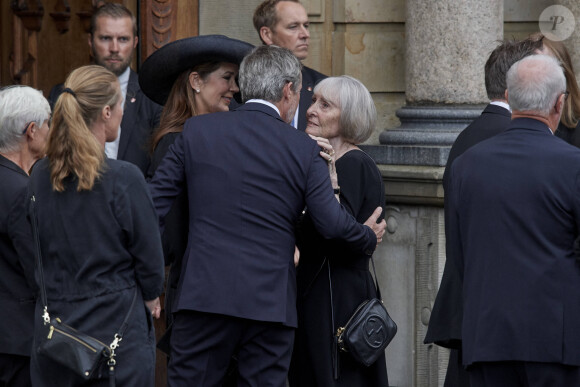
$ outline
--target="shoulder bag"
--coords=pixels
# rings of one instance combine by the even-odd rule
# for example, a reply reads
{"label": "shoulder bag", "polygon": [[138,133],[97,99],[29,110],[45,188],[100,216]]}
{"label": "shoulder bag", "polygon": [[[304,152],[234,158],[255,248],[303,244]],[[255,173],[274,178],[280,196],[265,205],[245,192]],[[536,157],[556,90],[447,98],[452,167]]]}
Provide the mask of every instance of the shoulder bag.
{"label": "shoulder bag", "polygon": [[[339,379],[339,372],[338,351],[347,352],[358,362],[368,367],[374,363],[384,351],[395,335],[397,331],[397,325],[390,317],[382,301],[373,258],[371,258],[376,289],[377,297],[366,300],[357,307],[345,325],[337,329],[334,335],[333,370],[335,380]],[[335,328],[332,290],[332,283],[330,267],[330,262],[327,258],[330,293],[331,317],[333,329]]]}
{"label": "shoulder bag", "polygon": [[39,282],[43,309],[44,333],[37,345],[37,353],[67,368],[86,380],[97,377],[101,365],[105,362],[109,369],[109,383],[110,387],[115,387],[115,352],[128,325],[128,320],[134,307],[137,297],[137,289],[134,295],[131,306],[119,330],[114,336],[113,341],[108,345],[63,323],[60,318],[51,318],[48,312],[47,300],[38,230],[38,222],[35,204],[35,195],[31,196],[33,234],[35,241],[35,249],[36,261],[39,274]]}

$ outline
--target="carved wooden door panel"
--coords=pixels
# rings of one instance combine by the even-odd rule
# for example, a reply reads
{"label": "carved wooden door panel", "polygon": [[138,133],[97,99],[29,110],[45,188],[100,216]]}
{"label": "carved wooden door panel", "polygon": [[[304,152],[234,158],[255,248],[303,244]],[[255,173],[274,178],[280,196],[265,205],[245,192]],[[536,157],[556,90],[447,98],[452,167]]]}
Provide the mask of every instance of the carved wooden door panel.
{"label": "carved wooden door panel", "polygon": [[[54,85],[62,83],[73,69],[91,63],[88,39],[91,14],[105,0],[0,0],[0,86],[15,84],[28,85],[41,90],[46,97]],[[134,55],[131,67],[138,71],[139,65],[146,57],[165,44],[178,39],[198,34],[198,0],[108,0],[108,2],[121,3],[131,10],[137,19],[140,33],[138,47]],[[166,386],[166,357],[157,351],[156,387]],[[154,322],[158,338],[165,332],[164,315]]]}
{"label": "carved wooden door panel", "polygon": [[[52,86],[62,82],[73,69],[90,63],[91,59],[87,41],[92,12],[105,0],[1,0],[0,5],[0,85],[25,84],[41,89],[47,97]],[[157,49],[170,41],[189,36],[197,35],[198,23],[198,0],[108,0],[108,2],[122,3],[137,16],[140,34],[140,42],[132,63],[132,68],[138,70],[139,64],[149,55]]]}
{"label": "carved wooden door panel", "polygon": [[102,0],[10,0],[3,3],[0,11],[1,35],[0,83],[4,85],[13,84],[25,84],[42,90],[46,96],[54,84],[61,83],[72,69],[90,63],[89,47],[87,43],[90,20],[94,7],[103,2]]}

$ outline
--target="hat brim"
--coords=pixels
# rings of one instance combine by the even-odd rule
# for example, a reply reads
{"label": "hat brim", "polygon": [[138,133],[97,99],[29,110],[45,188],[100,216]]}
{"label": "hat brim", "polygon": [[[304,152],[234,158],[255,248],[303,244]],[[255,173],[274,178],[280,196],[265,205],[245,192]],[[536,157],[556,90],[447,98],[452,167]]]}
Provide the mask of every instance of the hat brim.
{"label": "hat brim", "polygon": [[255,46],[248,43],[221,35],[206,35],[182,39],[167,44],[159,49],[146,59],[139,70],[139,84],[145,95],[155,102],[161,105],[165,104],[175,81],[182,72],[199,64],[213,61],[233,63],[239,65],[243,59]]}

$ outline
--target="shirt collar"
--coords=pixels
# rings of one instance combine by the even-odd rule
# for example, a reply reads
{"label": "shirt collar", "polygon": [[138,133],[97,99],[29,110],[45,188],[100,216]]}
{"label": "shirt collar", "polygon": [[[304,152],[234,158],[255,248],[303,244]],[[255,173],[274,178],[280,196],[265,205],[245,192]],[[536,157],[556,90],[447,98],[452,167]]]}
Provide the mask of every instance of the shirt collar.
{"label": "shirt collar", "polygon": [[504,108],[511,112],[511,108],[510,108],[509,104],[506,103],[502,101],[491,101],[490,104],[493,105],[499,106]]}
{"label": "shirt collar", "polygon": [[268,106],[274,109],[278,114],[280,117],[280,112],[278,108],[275,105],[268,101],[261,99],[252,99],[250,100],[249,100],[245,103],[260,103]]}

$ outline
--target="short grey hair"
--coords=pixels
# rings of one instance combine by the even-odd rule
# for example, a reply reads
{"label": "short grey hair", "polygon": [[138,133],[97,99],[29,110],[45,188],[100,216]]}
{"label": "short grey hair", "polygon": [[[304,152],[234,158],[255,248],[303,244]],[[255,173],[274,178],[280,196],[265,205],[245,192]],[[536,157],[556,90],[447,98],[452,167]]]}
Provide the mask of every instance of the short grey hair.
{"label": "short grey hair", "polygon": [[532,111],[547,116],[556,102],[557,98],[566,91],[566,81],[563,70],[558,61],[551,56],[545,55],[531,55],[515,63],[510,69],[507,74],[508,103],[513,110],[522,111]]}
{"label": "short grey hair", "polygon": [[340,110],[339,127],[339,134],[348,141],[357,144],[364,142],[370,137],[375,128],[377,117],[376,107],[369,91],[360,81],[350,76],[344,75],[342,76],[325,78],[316,85],[314,89],[314,93],[318,93],[325,99],[337,105]]}
{"label": "short grey hair", "polygon": [[51,114],[49,103],[40,91],[27,86],[8,86],[0,90],[0,153],[18,152],[23,142],[26,126],[32,122],[34,122],[39,126],[49,119]]}
{"label": "short grey hair", "polygon": [[262,99],[273,103],[278,102],[283,98],[283,88],[287,83],[292,82],[292,90],[297,93],[300,89],[301,83],[301,63],[290,50],[273,45],[267,46],[260,46],[256,48],[244,58],[240,66],[239,75],[239,84],[243,101],[245,102],[251,99]]}

